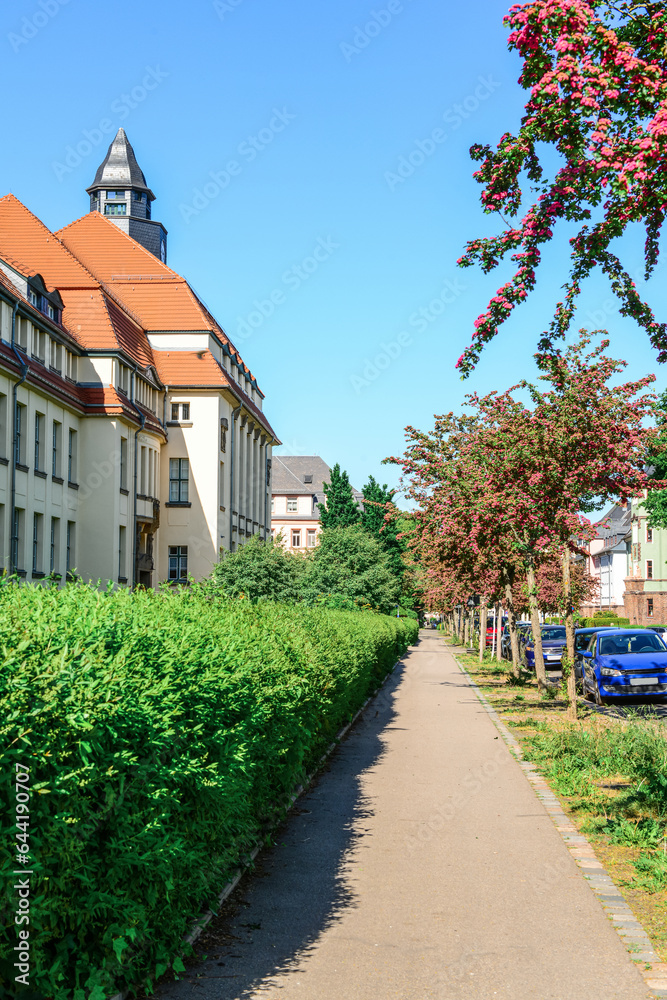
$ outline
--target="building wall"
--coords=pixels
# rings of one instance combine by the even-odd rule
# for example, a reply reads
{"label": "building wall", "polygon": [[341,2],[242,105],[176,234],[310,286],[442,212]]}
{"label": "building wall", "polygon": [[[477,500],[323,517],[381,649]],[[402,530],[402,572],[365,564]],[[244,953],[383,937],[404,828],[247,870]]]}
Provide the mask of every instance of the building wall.
{"label": "building wall", "polygon": [[[273,537],[282,541],[282,545],[287,549],[293,551],[306,551],[315,547],[318,542],[322,530],[320,521],[313,516],[313,499],[312,494],[294,496],[274,495],[272,499],[271,532]],[[287,511],[288,501],[296,502],[297,507],[296,511]],[[299,532],[299,545],[295,544],[294,532]],[[308,532],[314,532],[314,544],[311,537]]]}
{"label": "building wall", "polygon": [[[632,531],[632,545],[629,574],[626,580],[625,606],[626,614],[632,624],[667,624],[667,530],[655,528],[649,531],[646,512],[642,506],[633,504]],[[647,565],[651,561],[652,578],[648,578]],[[651,615],[649,601],[653,601],[653,610]]]}

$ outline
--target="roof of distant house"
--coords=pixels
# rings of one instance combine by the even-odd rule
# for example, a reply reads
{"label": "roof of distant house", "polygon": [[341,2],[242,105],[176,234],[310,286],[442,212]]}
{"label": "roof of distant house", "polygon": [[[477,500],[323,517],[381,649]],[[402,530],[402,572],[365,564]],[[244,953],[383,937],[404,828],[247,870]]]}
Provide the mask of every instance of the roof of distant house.
{"label": "roof of distant house", "polygon": [[[319,456],[292,456],[274,455],[272,461],[272,493],[278,495],[316,495],[319,503],[325,499],[323,487],[323,482],[330,483],[331,469]],[[358,502],[362,500],[362,494],[352,486],[354,497]]]}

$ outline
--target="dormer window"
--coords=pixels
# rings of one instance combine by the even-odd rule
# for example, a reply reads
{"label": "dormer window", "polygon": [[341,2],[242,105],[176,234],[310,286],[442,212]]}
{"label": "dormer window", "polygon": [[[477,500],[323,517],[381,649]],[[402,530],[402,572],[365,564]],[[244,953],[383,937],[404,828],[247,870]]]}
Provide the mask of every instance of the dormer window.
{"label": "dormer window", "polygon": [[41,308],[41,295],[32,288],[30,286],[28,289],[28,299],[30,303],[34,306],[39,309]]}

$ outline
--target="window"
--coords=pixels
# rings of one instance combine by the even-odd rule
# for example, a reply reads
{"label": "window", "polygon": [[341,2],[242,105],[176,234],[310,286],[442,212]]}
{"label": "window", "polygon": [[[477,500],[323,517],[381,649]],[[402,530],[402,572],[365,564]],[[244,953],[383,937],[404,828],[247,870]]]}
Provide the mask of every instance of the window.
{"label": "window", "polygon": [[16,409],[15,442],[15,463],[18,465],[25,465],[25,435],[24,431],[26,407],[22,404],[17,404]]}
{"label": "window", "polygon": [[75,523],[70,521],[67,522],[66,543],[66,570],[68,573],[73,569],[75,556]]}
{"label": "window", "polygon": [[308,548],[312,548],[316,546],[317,537],[316,530],[309,529],[307,533],[307,544]]}
{"label": "window", "polygon": [[76,451],[76,440],[77,432],[70,428],[68,434],[68,483],[76,483],[76,473],[77,475],[76,460],[77,456]]}
{"label": "window", "polygon": [[78,360],[77,356],[68,351],[66,353],[66,377],[72,381],[76,381],[78,368]]}
{"label": "window", "polygon": [[171,421],[190,421],[190,403],[171,403]]}
{"label": "window", "polygon": [[647,525],[646,530],[646,542],[649,543],[653,541],[653,529]]}
{"label": "window", "polygon": [[119,364],[119,389],[127,396],[129,396],[130,370],[126,365]]}
{"label": "window", "polygon": [[171,459],[169,464],[170,470],[169,497],[169,502],[174,503],[184,503],[189,501],[189,459]]}
{"label": "window", "polygon": [[45,333],[34,326],[33,331],[33,343],[32,356],[44,364],[46,356],[46,342],[47,338]]}
{"label": "window", "polygon": [[107,199],[125,199],[125,190],[120,191],[116,190],[107,190],[106,195]]}
{"label": "window", "polygon": [[125,216],[127,207],[125,203],[108,204],[108,202],[105,206],[105,214],[111,216]]}
{"label": "window", "polygon": [[224,462],[219,462],[219,505],[220,507],[224,506]]}
{"label": "window", "polygon": [[119,527],[118,570],[118,574],[119,580],[127,580],[126,565],[126,529],[123,525]]}
{"label": "window", "polygon": [[274,514],[275,512],[275,501],[273,497],[272,496],[271,503],[271,513]]}
{"label": "window", "polygon": [[0,394],[0,454],[4,457],[7,453],[7,449],[6,445],[7,441],[7,396],[4,394]]}
{"label": "window", "polygon": [[646,579],[653,579],[653,560],[646,560]]}
{"label": "window", "polygon": [[62,441],[62,424],[54,420],[52,431],[52,476],[57,479],[60,478],[60,472],[61,458],[60,460]]}
{"label": "window", "polygon": [[652,618],[654,614],[654,598],[648,598],[647,603],[647,617]]}
{"label": "window", "polygon": [[60,523],[59,519],[55,517],[51,517],[50,538],[50,555],[49,562],[50,572],[53,573],[57,571],[57,567],[59,563],[59,533]]}
{"label": "window", "polygon": [[301,547],[301,530],[292,530],[292,547],[297,548]]}
{"label": "window", "polygon": [[39,309],[41,308],[41,294],[34,290],[33,288],[29,287],[28,290],[28,299],[30,303],[34,306]]}
{"label": "window", "polygon": [[142,192],[133,191],[133,197],[135,201],[140,202],[144,202],[146,198],[145,194],[146,193]]}
{"label": "window", "polygon": [[62,358],[63,350],[62,346],[55,341],[51,341],[51,357],[50,364],[51,368],[59,373],[62,373]]}
{"label": "window", "polygon": [[22,555],[23,527],[24,510],[17,507],[14,510],[11,541],[11,563],[13,569],[20,569],[23,561]]}
{"label": "window", "polygon": [[147,450],[145,446],[142,446],[140,450],[140,464],[139,487],[139,493],[142,495],[146,495],[147,491]]}
{"label": "window", "polygon": [[287,499],[287,513],[294,513],[298,511],[298,501],[295,497],[295,499]]}
{"label": "window", "polygon": [[168,569],[170,581],[187,582],[187,546],[169,546],[169,567]]}
{"label": "window", "polygon": [[42,557],[43,531],[43,515],[38,513],[33,513],[33,535],[32,558],[32,573],[35,574],[41,573]]}
{"label": "window", "polygon": [[127,438],[121,437],[120,442],[120,490],[127,490],[128,472],[128,443]]}
{"label": "window", "polygon": [[18,344],[24,352],[27,352],[28,347],[29,329],[30,325],[27,319],[23,318],[19,318],[18,327]]}
{"label": "window", "polygon": [[34,469],[38,471],[43,471],[44,449],[44,427],[45,419],[44,415],[40,413],[35,413],[35,437],[34,460]]}

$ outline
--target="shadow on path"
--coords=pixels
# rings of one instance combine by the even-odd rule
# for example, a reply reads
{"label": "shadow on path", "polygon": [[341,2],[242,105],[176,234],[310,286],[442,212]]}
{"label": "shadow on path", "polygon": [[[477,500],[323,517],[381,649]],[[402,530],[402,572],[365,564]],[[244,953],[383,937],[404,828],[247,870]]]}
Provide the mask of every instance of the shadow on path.
{"label": "shadow on path", "polygon": [[351,851],[363,844],[374,805],[361,791],[362,775],[380,762],[386,752],[382,734],[393,727],[396,689],[409,681],[409,672],[402,661],[335,752],[309,790],[301,797],[281,828],[275,832],[275,845],[259,853],[255,869],[247,874],[196,944],[198,954],[207,956],[206,960],[186,962],[187,970],[179,982],[164,982],[156,988],[156,997],[243,1000],[256,995],[274,996],[283,974],[298,970],[325,930],[338,921],[345,910],[356,905],[354,867],[348,861]]}

